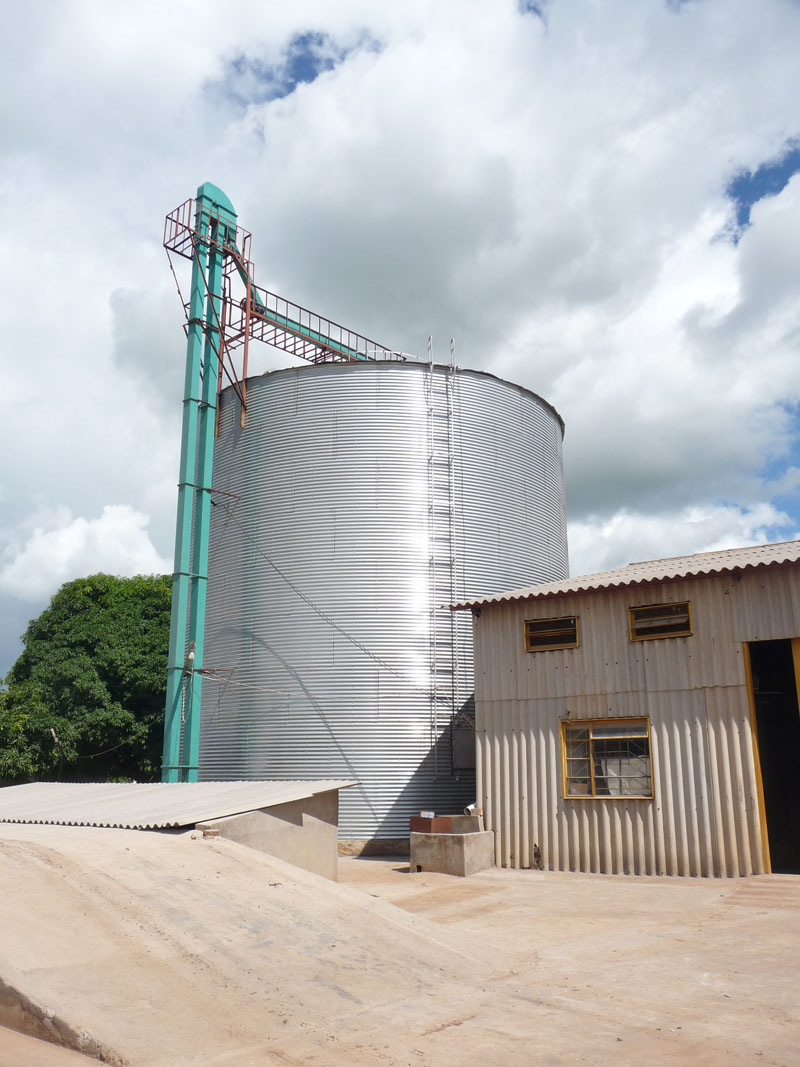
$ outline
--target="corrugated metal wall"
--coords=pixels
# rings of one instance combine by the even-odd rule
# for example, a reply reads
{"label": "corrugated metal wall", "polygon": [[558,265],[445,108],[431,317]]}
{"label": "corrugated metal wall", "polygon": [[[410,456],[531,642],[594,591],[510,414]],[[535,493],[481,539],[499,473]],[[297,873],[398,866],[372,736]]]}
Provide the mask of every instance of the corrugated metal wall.
{"label": "corrugated metal wall", "polygon": [[[487,374],[419,364],[384,362],[353,365],[325,364],[275,372],[249,381],[247,427],[240,429],[238,403],[223,393],[220,436],[216,445],[205,664],[219,672],[204,679],[200,758],[200,779],[345,777],[362,783],[340,797],[340,831],[345,838],[407,837],[409,816],[424,808],[457,812],[475,797],[474,772],[454,773],[448,726],[454,698],[460,706],[473,694],[471,621],[439,607],[463,595],[566,576],[567,566],[560,421],[551,407],[533,394]],[[434,679],[440,700],[431,702]]]}
{"label": "corrugated metal wall", "polygon": [[[613,590],[518,604],[485,606],[475,622],[478,788],[488,827],[496,832],[497,862],[505,866],[530,867],[537,844],[544,868],[585,872],[730,876],[764,872],[764,852],[743,645],[744,641],[786,639],[800,634],[800,577],[796,568]],[[649,716],[655,799],[563,799],[560,723],[563,719]],[[695,628],[693,637],[639,642],[629,641],[627,607],[690,600]],[[580,619],[580,647],[572,650],[524,653],[524,620],[575,615]]]}

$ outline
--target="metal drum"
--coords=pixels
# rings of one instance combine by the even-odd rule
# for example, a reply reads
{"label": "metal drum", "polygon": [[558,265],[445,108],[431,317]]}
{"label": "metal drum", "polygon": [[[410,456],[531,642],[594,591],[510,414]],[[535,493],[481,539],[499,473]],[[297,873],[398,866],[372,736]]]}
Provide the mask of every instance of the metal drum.
{"label": "metal drum", "polygon": [[199,780],[349,778],[361,783],[340,796],[340,837],[358,839],[408,837],[408,817],[421,811],[456,812],[474,800],[471,620],[447,607],[458,600],[568,575],[561,445],[564,427],[556,411],[537,395],[486,373],[422,363],[311,364],[249,379],[246,427],[231,389],[223,392],[215,459],[200,757]]}

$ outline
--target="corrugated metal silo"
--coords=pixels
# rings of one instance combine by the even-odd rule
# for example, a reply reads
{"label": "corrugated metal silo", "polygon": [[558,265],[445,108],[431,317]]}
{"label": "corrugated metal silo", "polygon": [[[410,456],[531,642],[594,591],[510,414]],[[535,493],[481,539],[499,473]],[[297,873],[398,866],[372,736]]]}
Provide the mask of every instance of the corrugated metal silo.
{"label": "corrugated metal silo", "polygon": [[341,797],[340,834],[347,839],[407,837],[409,815],[424,809],[455,812],[474,799],[474,772],[463,765],[451,720],[469,722],[473,687],[471,620],[445,606],[481,593],[565,577],[568,572],[561,448],[563,424],[552,407],[536,395],[486,373],[422,363],[315,364],[249,379],[247,425],[241,429],[238,404],[228,390],[223,395],[215,461],[205,665],[213,671],[204,681],[199,779],[355,778],[362,784]]}

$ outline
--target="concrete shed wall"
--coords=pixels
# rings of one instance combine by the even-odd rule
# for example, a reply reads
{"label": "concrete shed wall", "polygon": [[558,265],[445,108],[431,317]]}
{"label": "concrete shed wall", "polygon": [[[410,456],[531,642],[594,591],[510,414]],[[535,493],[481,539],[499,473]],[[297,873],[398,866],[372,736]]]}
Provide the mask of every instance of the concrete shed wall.
{"label": "concrete shed wall", "polygon": [[220,836],[277,857],[304,869],[335,881],[337,877],[338,846],[338,818],[339,790],[330,790],[306,798],[198,824],[198,829],[218,830]]}
{"label": "concrete shed wall", "polygon": [[[532,867],[537,845],[543,868],[614,873],[735,876],[766,871],[758,778],[747,685],[744,642],[792,638],[800,634],[800,569],[793,566],[512,603],[484,605],[475,622],[475,662],[478,795],[488,828],[495,831],[497,864],[515,867]],[[650,720],[654,799],[563,798],[560,722],[568,720],[644,716]],[[628,606],[690,601],[694,636],[633,642],[628,638]],[[528,653],[524,652],[524,620],[577,615],[580,648]]]}

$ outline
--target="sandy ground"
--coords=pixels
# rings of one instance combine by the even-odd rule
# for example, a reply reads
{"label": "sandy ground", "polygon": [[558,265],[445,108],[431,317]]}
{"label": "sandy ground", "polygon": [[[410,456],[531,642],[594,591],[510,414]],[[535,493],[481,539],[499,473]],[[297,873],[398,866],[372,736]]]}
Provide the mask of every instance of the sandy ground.
{"label": "sandy ground", "polygon": [[0,1067],[65,1067],[91,1067],[92,1063],[97,1063],[97,1059],[89,1059],[81,1053],[50,1044],[4,1027],[0,1027]]}
{"label": "sandy ground", "polygon": [[[0,979],[46,1010],[55,1024],[104,1050],[108,1061],[136,1065],[398,1065],[620,1064],[797,1065],[800,1059],[800,878],[781,876],[726,881],[606,877],[494,870],[466,879],[411,873],[401,860],[341,859],[337,885],[229,842],[133,831],[0,825]],[[61,1064],[11,1047],[20,1038],[0,1031],[0,1063]]]}

